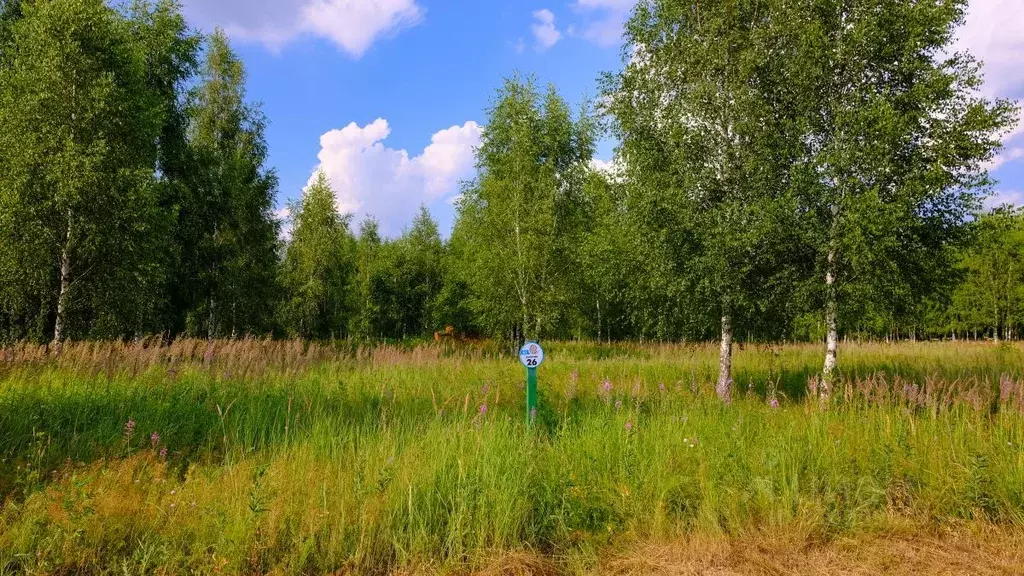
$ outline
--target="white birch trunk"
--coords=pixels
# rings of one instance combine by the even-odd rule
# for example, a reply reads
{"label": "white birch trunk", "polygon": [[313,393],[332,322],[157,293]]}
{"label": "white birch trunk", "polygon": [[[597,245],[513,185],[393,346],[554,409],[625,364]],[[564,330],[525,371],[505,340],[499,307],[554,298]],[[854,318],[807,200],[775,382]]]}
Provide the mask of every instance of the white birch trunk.
{"label": "white birch trunk", "polygon": [[827,258],[827,266],[825,282],[826,286],[825,320],[826,328],[826,351],[822,377],[822,385],[819,392],[823,398],[827,398],[831,393],[833,385],[834,374],[837,362],[838,337],[837,332],[837,310],[836,269],[836,255],[834,249],[830,249]]}
{"label": "white birch trunk", "polygon": [[722,315],[721,324],[721,337],[720,348],[719,371],[718,381],[716,387],[716,392],[719,398],[724,402],[729,402],[731,399],[732,381],[731,374],[732,339],[733,335],[732,331],[731,316],[727,313]]}
{"label": "white birch trunk", "polygon": [[64,246],[61,254],[59,263],[60,269],[60,286],[57,304],[57,310],[54,328],[54,335],[53,342],[57,344],[61,343],[65,336],[65,328],[69,294],[71,286],[71,276],[70,253],[72,246],[72,235],[73,235],[71,215],[69,211],[67,234]]}

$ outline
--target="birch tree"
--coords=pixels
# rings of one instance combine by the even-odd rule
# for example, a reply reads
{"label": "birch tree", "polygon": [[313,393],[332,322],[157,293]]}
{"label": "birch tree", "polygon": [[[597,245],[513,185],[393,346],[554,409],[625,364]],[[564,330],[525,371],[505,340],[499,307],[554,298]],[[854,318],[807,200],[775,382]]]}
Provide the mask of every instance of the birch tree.
{"label": "birch tree", "polygon": [[[792,172],[800,198],[800,216],[814,254],[816,291],[826,330],[822,394],[829,395],[836,370],[840,327],[845,308],[860,295],[869,294],[876,302],[899,292],[924,293],[929,289],[924,279],[948,266],[946,245],[960,238],[971,212],[978,208],[990,182],[982,165],[998,147],[1000,133],[1006,129],[1015,108],[1008,102],[988,100],[978,94],[982,79],[980,65],[967,53],[952,53],[953,36],[964,20],[968,0],[908,2],[881,0],[803,0],[786,4],[795,51],[784,63],[791,86],[787,105],[800,132],[800,149]],[[846,316],[857,314],[849,305]]]}
{"label": "birch tree", "polygon": [[5,305],[36,327],[31,331],[38,337],[48,334],[59,343],[73,330],[85,335],[99,312],[86,301],[111,303],[111,289],[122,292],[121,303],[146,297],[131,287],[146,284],[154,270],[147,251],[149,231],[160,226],[162,215],[154,195],[153,178],[156,143],[163,119],[158,96],[147,83],[147,50],[131,35],[131,25],[122,15],[98,0],[39,1],[21,4],[22,16],[13,21],[0,75],[0,273],[6,287]]}
{"label": "birch tree", "polygon": [[231,48],[225,34],[218,30],[209,38],[200,77],[202,81],[193,94],[190,109],[189,139],[194,167],[193,193],[201,200],[193,205],[195,212],[184,215],[195,236],[191,255],[200,293],[193,295],[188,324],[192,333],[204,333],[208,338],[269,331],[277,292],[278,240],[279,226],[272,213],[277,187],[277,174],[266,166],[268,152],[264,134],[266,121],[259,108],[246,100],[244,65]]}
{"label": "birch tree", "polygon": [[769,259],[792,211],[784,169],[788,144],[774,107],[778,80],[771,75],[773,63],[784,54],[773,12],[774,3],[767,0],[715,0],[697,3],[680,0],[640,1],[626,27],[625,70],[604,80],[604,94],[618,134],[634,197],[631,208],[665,245],[689,293],[717,312],[720,344],[717,395],[728,402],[732,387],[732,345],[738,320],[755,308]]}
{"label": "birch tree", "polygon": [[505,82],[489,112],[481,146],[477,152],[478,179],[466,186],[458,210],[454,235],[464,257],[463,274],[472,293],[471,302],[482,326],[494,335],[505,334],[517,340],[527,337],[536,338],[558,322],[557,302],[565,296],[564,281],[570,272],[567,260],[559,257],[569,221],[566,217],[593,153],[594,127],[584,112],[574,119],[568,106],[551,87],[542,97],[531,82],[514,78]]}
{"label": "birch tree", "polygon": [[1001,206],[979,217],[972,225],[975,234],[974,241],[961,252],[960,267],[965,278],[954,292],[952,312],[967,329],[990,329],[994,340],[1013,339],[1016,327],[1024,320],[1024,211],[1008,206]]}
{"label": "birch tree", "polygon": [[282,284],[287,293],[284,308],[284,324],[290,334],[305,338],[341,337],[346,334],[350,316],[349,305],[355,261],[355,241],[349,229],[350,215],[341,215],[336,208],[334,192],[326,175],[320,170],[299,201],[292,208],[293,231],[282,268]]}

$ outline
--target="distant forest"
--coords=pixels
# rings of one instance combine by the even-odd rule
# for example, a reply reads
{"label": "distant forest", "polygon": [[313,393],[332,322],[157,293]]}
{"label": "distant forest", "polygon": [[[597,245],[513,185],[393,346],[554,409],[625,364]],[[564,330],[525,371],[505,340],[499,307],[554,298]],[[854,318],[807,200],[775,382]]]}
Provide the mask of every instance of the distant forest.
{"label": "distant forest", "polygon": [[[476,159],[476,178],[464,183],[453,230],[446,240],[425,207],[399,238],[381,238],[376,221],[339,213],[332,184],[321,172],[302,193],[286,224],[273,216],[279,182],[267,162],[266,119],[245,94],[246,69],[221,31],[205,37],[189,26],[175,0],[108,5],[101,0],[0,0],[0,342],[183,336],[209,338],[275,337],[366,340],[424,338],[451,326],[456,334],[498,338],[692,340],[748,341],[821,340],[834,360],[838,340],[850,338],[1019,338],[1024,327],[1024,213],[1010,205],[981,211],[992,184],[985,168],[1019,115],[1015,102],[987,100],[979,94],[983,69],[969,54],[951,52],[953,35],[963,21],[967,2],[855,0],[640,1],[624,29],[623,66],[599,79],[600,99],[576,109],[554,88],[514,74],[495,92]],[[594,167],[595,142],[608,135],[619,144],[612,167]]]}

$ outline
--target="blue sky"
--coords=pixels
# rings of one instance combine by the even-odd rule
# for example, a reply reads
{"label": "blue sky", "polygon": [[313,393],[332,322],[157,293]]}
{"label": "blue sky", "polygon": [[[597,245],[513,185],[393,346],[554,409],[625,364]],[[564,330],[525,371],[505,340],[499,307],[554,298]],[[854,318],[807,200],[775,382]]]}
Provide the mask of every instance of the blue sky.
{"label": "blue sky", "polygon": [[[272,163],[281,178],[279,205],[298,197],[311,174],[320,166],[327,172],[338,195],[339,206],[359,217],[372,212],[389,236],[401,232],[421,203],[426,203],[446,234],[450,227],[459,180],[473,176],[472,155],[488,103],[504,78],[514,73],[534,74],[541,83],[555,82],[563,96],[574,103],[597,96],[599,73],[619,68],[621,25],[636,0],[184,0],[186,14],[192,23],[208,31],[217,25],[225,29],[247,65],[249,98],[261,101],[269,122],[267,133]],[[988,69],[987,95],[1006,97],[1024,97],[1024,29],[1024,0],[972,0],[970,17],[961,35],[961,45],[987,61]],[[1024,202],[1024,129],[1007,138],[1005,149],[993,167],[1001,200]],[[613,143],[605,142],[598,151],[598,159],[610,160]]]}

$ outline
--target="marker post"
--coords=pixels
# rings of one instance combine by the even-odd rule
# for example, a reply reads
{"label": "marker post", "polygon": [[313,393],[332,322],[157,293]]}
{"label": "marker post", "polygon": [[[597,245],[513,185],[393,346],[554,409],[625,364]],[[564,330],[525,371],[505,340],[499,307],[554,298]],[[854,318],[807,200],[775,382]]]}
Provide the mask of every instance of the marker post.
{"label": "marker post", "polygon": [[527,425],[532,426],[536,418],[538,406],[537,375],[537,369],[544,359],[544,352],[542,347],[537,342],[527,341],[521,348],[519,353],[520,361],[525,366],[527,371],[526,382],[526,405]]}

